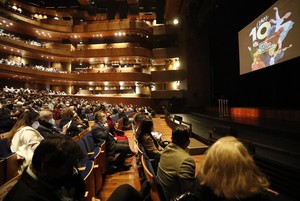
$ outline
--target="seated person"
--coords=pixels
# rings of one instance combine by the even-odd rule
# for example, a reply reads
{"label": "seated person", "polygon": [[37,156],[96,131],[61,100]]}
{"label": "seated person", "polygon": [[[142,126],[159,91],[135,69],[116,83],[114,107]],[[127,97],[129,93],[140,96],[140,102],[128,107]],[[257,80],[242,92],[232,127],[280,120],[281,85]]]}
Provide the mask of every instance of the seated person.
{"label": "seated person", "polygon": [[[99,143],[104,140],[106,141],[106,150],[108,158],[108,162],[112,171],[130,170],[131,165],[126,165],[125,162],[125,158],[133,155],[128,143],[128,141],[116,140],[113,135],[109,132],[109,128],[107,123],[107,119],[105,113],[99,111],[95,113],[95,123],[92,127],[92,131],[91,132],[94,140],[96,144]],[[115,160],[114,158],[115,154],[119,154],[117,158]]]}
{"label": "seated person", "polygon": [[133,131],[134,133],[137,137],[137,139],[140,133],[140,123],[145,119],[152,119],[147,115],[145,114],[145,110],[143,109],[140,110],[140,111],[136,113],[133,117],[133,123],[132,121],[133,127]]}
{"label": "seated person", "polygon": [[35,151],[32,159],[32,163],[24,170],[19,180],[4,198],[4,201],[41,201],[39,200],[48,201],[71,200],[82,200],[85,192],[85,184],[81,176],[77,171],[76,166],[83,156],[83,154],[78,144],[69,137],[64,135],[57,135],[55,136],[50,136],[41,142]]}
{"label": "seated person", "polygon": [[132,129],[132,125],[130,121],[129,120],[129,119],[125,112],[125,109],[122,109],[119,114],[119,119],[123,118],[123,123],[122,130],[128,130]]}
{"label": "seated person", "polygon": [[152,162],[153,168],[155,171],[156,173],[157,169],[158,163],[160,159],[163,149],[159,144],[159,143],[154,137],[151,133],[153,130],[153,121],[149,119],[147,120],[143,120],[141,123],[140,134],[138,138],[138,141],[144,148],[148,157],[153,160]]}
{"label": "seated person", "polygon": [[83,114],[81,118],[83,123],[86,128],[90,126],[89,122],[94,121],[94,119],[93,112],[88,108],[87,107],[84,111],[84,116]]}
{"label": "seated person", "polygon": [[165,147],[163,152],[162,152],[158,166],[157,175],[162,184],[165,188],[167,192],[169,198],[171,199],[188,191],[192,191],[195,187],[196,182],[195,175],[195,162],[191,155],[185,151],[188,146],[190,142],[190,133],[188,128],[183,125],[178,125],[172,132],[172,143],[171,143]]}
{"label": "seated person", "polygon": [[64,129],[63,128],[66,124],[67,126],[66,134],[72,137],[78,135],[81,131],[85,130],[83,129],[85,128],[81,119],[77,114],[75,111],[70,108],[66,107],[61,112],[60,129]]}
{"label": "seated person", "polygon": [[19,118],[12,129],[10,130],[8,140],[10,147],[11,151],[16,153],[19,161],[19,170],[22,171],[25,167],[31,163],[32,158],[34,151],[41,141],[44,139],[42,135],[36,130],[39,126],[38,117],[39,117],[39,113],[38,113],[31,109],[31,110],[24,112]]}
{"label": "seated person", "polygon": [[124,140],[128,141],[128,137],[125,135],[123,134],[125,134],[123,130],[117,129],[115,123],[114,123],[112,118],[110,114],[109,113],[105,114],[107,115],[107,121],[109,128],[109,132],[114,135],[117,140]]}
{"label": "seated person", "polygon": [[56,128],[55,125],[55,121],[53,118],[53,113],[49,110],[43,110],[39,112],[39,118],[38,120],[40,125],[39,126],[37,129],[44,138],[49,137],[47,136],[55,135],[66,134],[66,126],[64,126],[62,131]]}
{"label": "seated person", "polygon": [[207,151],[205,159],[200,165],[200,169],[197,177],[201,185],[200,188],[195,191],[200,200],[212,201],[227,200],[267,201],[272,200],[271,197],[275,197],[268,190],[269,183],[266,178],[256,165],[244,145],[233,136],[226,136],[216,141]]}
{"label": "seated person", "polygon": [[1,106],[1,102],[0,104],[0,123],[1,121],[0,128],[0,133],[2,133],[9,132],[12,128],[16,122],[18,117],[15,117],[12,112],[5,110],[5,108]]}

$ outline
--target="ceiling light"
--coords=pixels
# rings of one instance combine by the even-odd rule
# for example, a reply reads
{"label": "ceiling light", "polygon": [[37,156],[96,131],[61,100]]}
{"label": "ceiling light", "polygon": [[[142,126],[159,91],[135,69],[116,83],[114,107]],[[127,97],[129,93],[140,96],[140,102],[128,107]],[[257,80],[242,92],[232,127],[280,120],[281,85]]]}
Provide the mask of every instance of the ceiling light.
{"label": "ceiling light", "polygon": [[174,19],[173,22],[174,25],[177,25],[179,23],[178,19]]}

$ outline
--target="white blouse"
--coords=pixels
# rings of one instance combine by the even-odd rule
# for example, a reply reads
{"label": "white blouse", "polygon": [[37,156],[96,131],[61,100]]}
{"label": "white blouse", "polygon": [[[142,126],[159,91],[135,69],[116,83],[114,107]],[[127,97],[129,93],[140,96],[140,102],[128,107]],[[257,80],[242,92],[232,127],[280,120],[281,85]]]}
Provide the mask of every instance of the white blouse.
{"label": "white blouse", "polygon": [[25,126],[25,127],[20,128],[15,134],[12,139],[12,142],[10,147],[12,152],[16,153],[18,157],[18,159],[24,159],[23,163],[21,166],[21,171],[25,167],[30,164],[33,156],[34,151],[39,144],[44,138],[43,137],[38,131],[33,128],[29,126]]}

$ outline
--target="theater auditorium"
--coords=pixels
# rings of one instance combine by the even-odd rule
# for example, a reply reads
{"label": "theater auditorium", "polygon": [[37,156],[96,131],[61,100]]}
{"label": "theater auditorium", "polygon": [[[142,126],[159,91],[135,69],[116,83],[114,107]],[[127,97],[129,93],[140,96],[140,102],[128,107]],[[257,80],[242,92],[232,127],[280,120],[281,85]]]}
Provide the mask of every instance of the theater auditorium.
{"label": "theater auditorium", "polygon": [[[227,0],[28,0],[0,0],[0,6],[0,155],[0,201],[4,198],[10,190],[21,178],[24,159],[11,148],[13,128],[27,110],[34,111],[39,114],[38,121],[53,120],[53,126],[59,134],[68,135],[80,146],[90,164],[78,170],[86,186],[83,200],[90,201],[120,200],[112,196],[119,186],[128,184],[143,196],[142,200],[154,201],[175,200],[195,200],[189,191],[171,200],[156,174],[144,149],[138,137],[139,130],[138,115],[143,114],[153,122],[152,135],[165,148],[172,144],[172,131],[179,126],[188,127],[190,142],[185,151],[195,160],[195,172],[199,171],[210,147],[222,137],[233,136],[243,143],[259,169],[266,177],[271,185],[267,189],[274,200],[299,201],[300,167],[300,82],[299,76],[300,54],[300,3],[296,0],[245,0],[241,1]],[[108,144],[106,140],[94,143],[90,141],[96,124],[101,124],[103,113],[116,142],[125,140],[130,150],[121,169],[110,162],[122,154],[118,153],[111,155],[107,149]],[[78,125],[72,131],[69,126],[75,121]],[[73,115],[66,121],[67,114]],[[52,113],[48,120],[45,115]]]}

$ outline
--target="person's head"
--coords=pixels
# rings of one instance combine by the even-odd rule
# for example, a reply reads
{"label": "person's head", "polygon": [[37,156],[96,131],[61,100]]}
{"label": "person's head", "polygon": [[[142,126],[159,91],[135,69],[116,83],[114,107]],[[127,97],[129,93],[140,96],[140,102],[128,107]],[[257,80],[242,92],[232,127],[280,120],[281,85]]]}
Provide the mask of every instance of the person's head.
{"label": "person's head", "polygon": [[61,116],[67,118],[68,119],[72,119],[74,115],[74,110],[70,109],[72,108],[66,107],[64,108],[63,108],[61,112]]}
{"label": "person's head", "polygon": [[152,134],[151,133],[153,130],[153,121],[149,119],[145,119],[141,121],[140,128],[140,135],[148,134]]}
{"label": "person's head", "polygon": [[16,124],[18,127],[19,128],[23,126],[32,126],[32,124],[36,122],[38,120],[39,114],[39,113],[33,110],[28,110],[30,111],[26,111],[20,115],[18,120],[17,120]]}
{"label": "person's head", "polygon": [[51,183],[53,182],[58,185],[62,184],[68,180],[73,174],[74,170],[77,166],[80,161],[83,157],[83,153],[80,148],[78,144],[68,136],[64,135],[58,135],[54,136],[49,136],[49,138],[42,140],[35,150],[32,160],[32,165],[31,167],[34,173],[40,178],[46,181]]}
{"label": "person's head", "polygon": [[[18,130],[19,129],[26,126],[30,126],[36,129],[37,129],[38,125],[39,127],[38,121],[39,113],[31,109],[31,110],[23,112],[19,117],[17,121],[11,130],[10,133],[11,138],[13,137]],[[8,141],[11,142],[11,139]]]}
{"label": "person's head", "polygon": [[99,111],[95,113],[95,122],[99,123],[104,124],[107,122],[106,114],[100,111]]}
{"label": "person's head", "polygon": [[179,125],[175,127],[172,132],[172,143],[173,143],[183,148],[184,150],[189,145],[190,141],[190,133],[189,128],[183,125]]}
{"label": "person's head", "polygon": [[85,111],[84,111],[86,116],[92,115],[93,113],[90,108],[86,108]]}
{"label": "person's head", "polygon": [[43,110],[39,112],[39,121],[47,122],[53,124],[51,125],[55,125],[55,120],[53,118],[53,113],[51,111],[47,110]]}
{"label": "person's head", "polygon": [[232,136],[226,136],[216,141],[208,150],[205,158],[203,162],[200,167],[199,175],[198,176],[201,183],[209,187],[216,195],[224,197],[228,199],[236,199],[245,198],[254,194],[262,191],[263,188],[268,186],[269,184],[264,175],[260,172],[258,168],[255,164],[251,156],[243,144],[234,137]]}
{"label": "person's head", "polygon": [[11,117],[19,118],[20,116],[24,111],[25,110],[21,107],[17,107],[13,109],[10,114]]}

